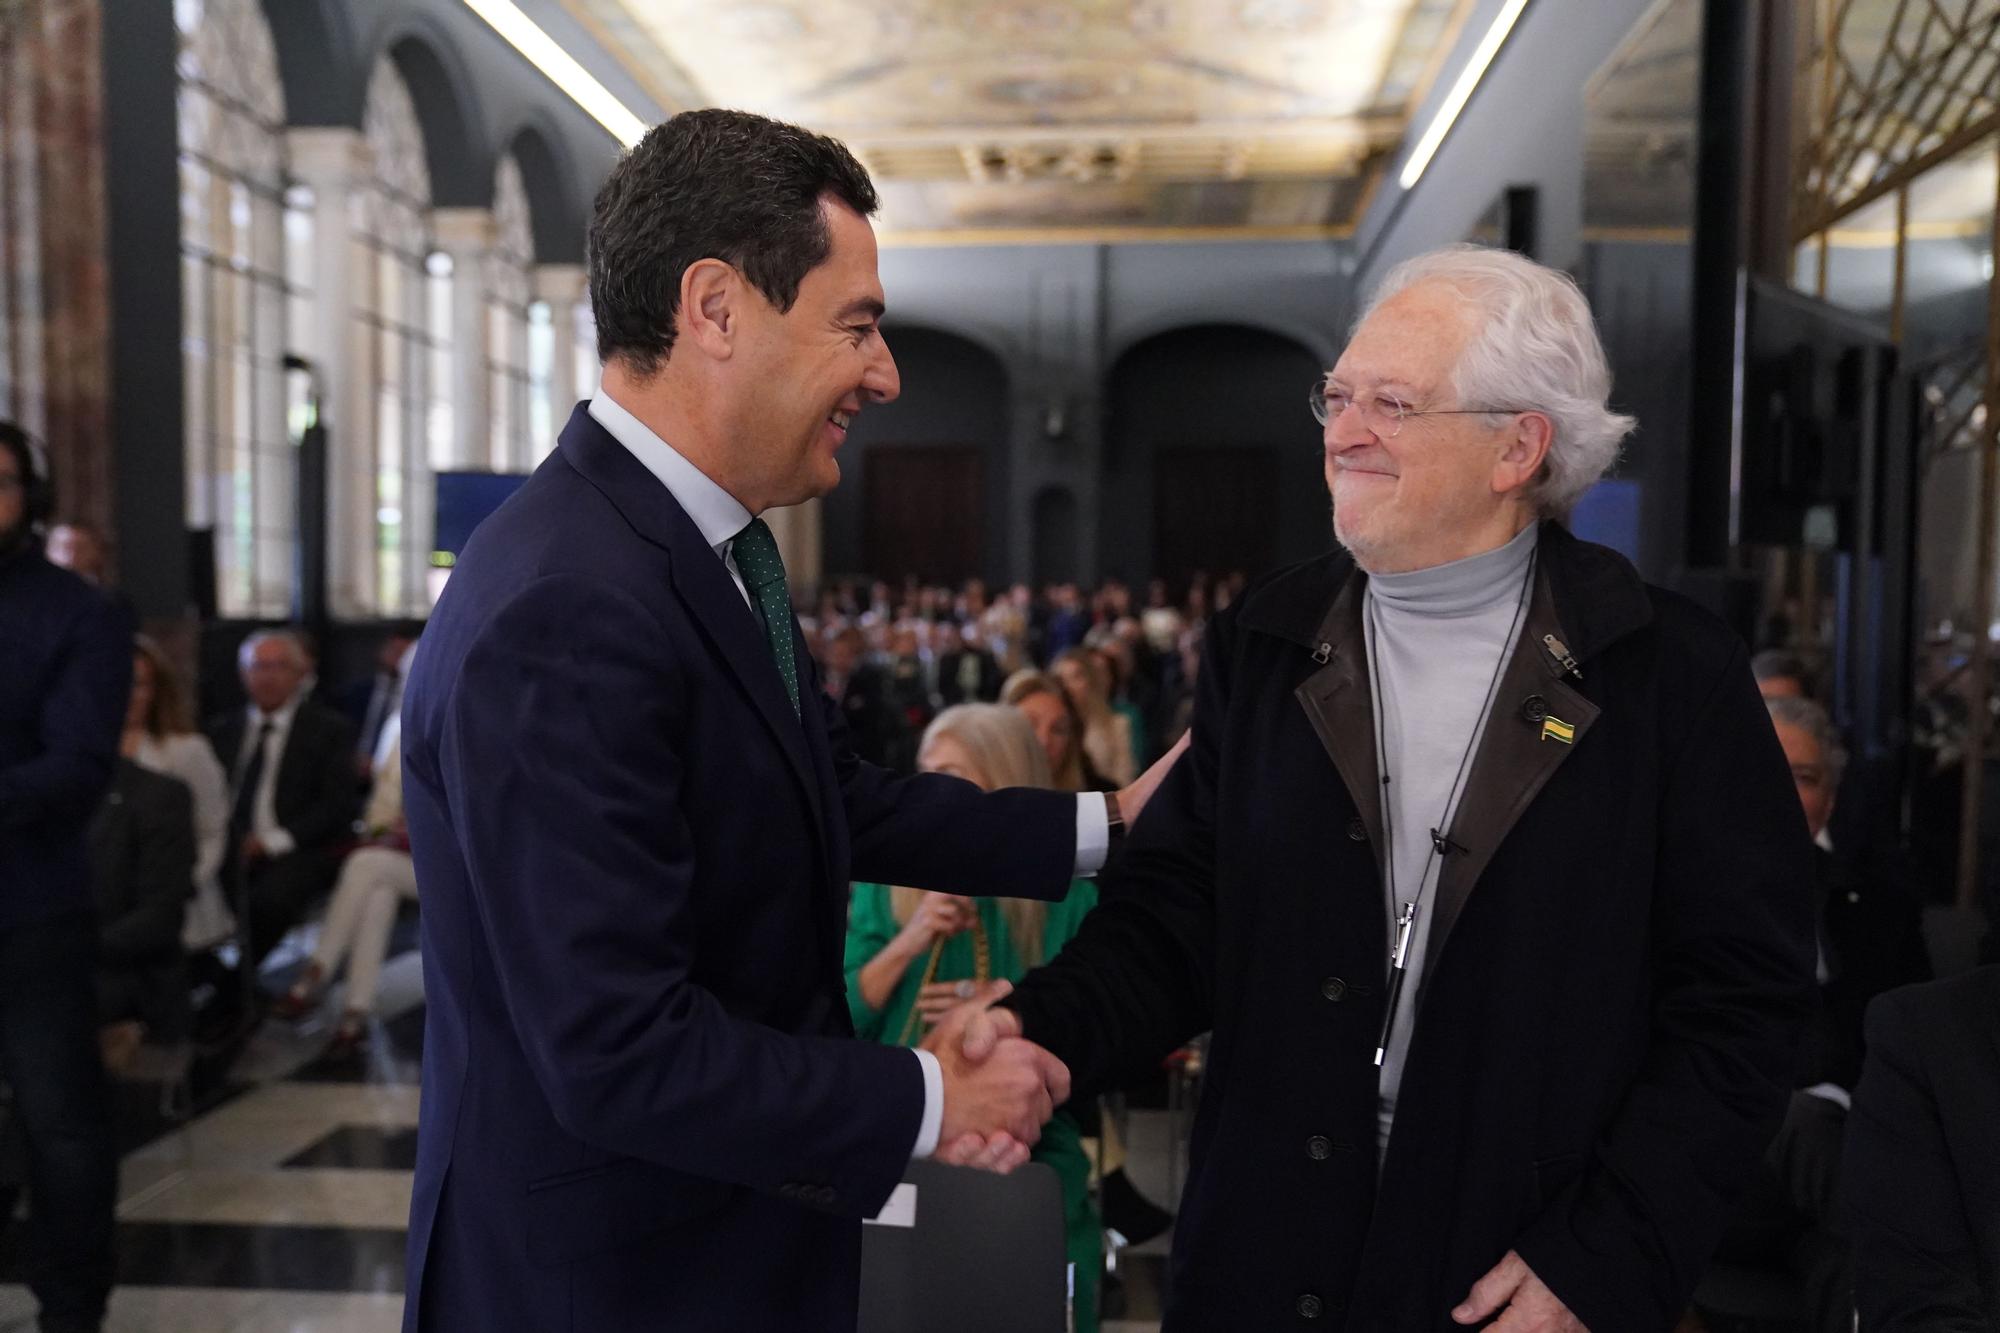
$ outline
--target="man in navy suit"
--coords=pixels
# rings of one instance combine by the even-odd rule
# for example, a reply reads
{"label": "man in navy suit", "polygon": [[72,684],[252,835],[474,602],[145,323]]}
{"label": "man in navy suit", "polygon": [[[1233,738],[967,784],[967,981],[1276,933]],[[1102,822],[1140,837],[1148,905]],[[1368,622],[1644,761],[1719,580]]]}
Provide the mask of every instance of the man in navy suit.
{"label": "man in navy suit", "polygon": [[877,323],[883,313],[866,172],[834,141],[744,113],[700,110],[660,125],[616,169],[598,199],[590,234],[591,286],[605,368],[601,393],[574,414],[555,453],[471,541],[431,622],[405,694],[406,817],[423,894],[427,1029],[404,1326],[411,1330],[840,1330],[855,1326],[861,1220],[879,1210],[914,1155],[1009,1169],[1067,1093],[1067,1070],[1038,1048],[1017,1040],[977,1065],[952,1041],[936,1056],[853,1041],[840,957],[851,877],[981,894],[1060,896],[1073,874],[1093,871],[1156,777],[1112,797],[978,790],[948,777],[895,777],[855,759],[789,610],[778,549],[756,514],[828,492],[851,418],[900,388]]}

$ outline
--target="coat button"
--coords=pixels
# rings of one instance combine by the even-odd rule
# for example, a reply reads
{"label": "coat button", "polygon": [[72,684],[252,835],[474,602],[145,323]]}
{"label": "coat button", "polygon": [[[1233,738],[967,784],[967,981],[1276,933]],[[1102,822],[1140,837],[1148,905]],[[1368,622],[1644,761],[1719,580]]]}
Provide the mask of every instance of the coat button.
{"label": "coat button", "polygon": [[1332,1149],[1331,1141],[1323,1136],[1316,1135],[1309,1138],[1307,1145],[1308,1156],[1315,1161],[1324,1161],[1330,1156]]}
{"label": "coat button", "polygon": [[1327,977],[1321,984],[1321,992],[1326,1000],[1337,1003],[1344,999],[1348,991],[1347,983],[1339,977]]}
{"label": "coat button", "polygon": [[1549,711],[1545,699],[1539,695],[1531,695],[1522,704],[1521,715],[1529,723],[1539,724],[1546,720]]}
{"label": "coat button", "polygon": [[1358,842],[1366,841],[1368,837],[1367,826],[1361,817],[1357,816],[1349,821],[1347,828],[1347,836],[1352,840]]}
{"label": "coat button", "polygon": [[1302,1319],[1313,1320],[1320,1317],[1324,1308],[1322,1300],[1314,1294],[1308,1293],[1300,1296],[1296,1303],[1296,1309],[1298,1314]]}

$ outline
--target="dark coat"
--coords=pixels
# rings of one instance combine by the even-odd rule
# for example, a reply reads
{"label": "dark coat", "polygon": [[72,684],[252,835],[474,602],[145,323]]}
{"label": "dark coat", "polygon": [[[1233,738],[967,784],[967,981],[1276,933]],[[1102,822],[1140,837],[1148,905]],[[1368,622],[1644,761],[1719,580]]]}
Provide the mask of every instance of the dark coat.
{"label": "dark coat", "polygon": [[1872,999],[1888,990],[1929,980],[1933,974],[1922,934],[1920,906],[1891,866],[1815,847],[1814,864],[1820,904],[1821,940],[1830,977],[1820,988],[1821,1010],[1807,1047],[1806,1067],[1796,1079],[1801,1088],[1828,1081],[1851,1091],[1860,1075],[1863,1047],[1863,1016]]}
{"label": "dark coat", "polygon": [[98,924],[98,987],[101,1022],[139,1019],[156,1039],[171,1040],[184,1034],[188,1016],[188,989],[181,933],[196,856],[192,796],[184,783],[121,759],[111,788],[90,827],[89,841]]}
{"label": "dark coat", "polygon": [[1989,966],[1952,979],[1890,991],[1870,1005],[1866,1020],[1867,1059],[1847,1124],[1842,1195],[1854,1263],[1856,1300],[1864,1333],[1989,1333],[2000,1326],[2000,967]]}
{"label": "dark coat", "polygon": [[0,558],[0,928],[90,909],[90,875],[85,836],[90,818],[110,782],[129,696],[133,651],[129,622],[101,593],[76,575],[50,564],[36,547]]}
{"label": "dark coat", "polygon": [[793,624],[803,718],[794,713],[759,620],[672,494],[579,407],[555,452],[471,540],[430,623],[406,693],[403,732],[407,821],[422,894],[427,1013],[419,1142],[409,1236],[406,1329],[483,1331],[852,1330],[858,1302],[860,1219],[878,1211],[906,1168],[925,1106],[921,1066],[910,1052],[853,1040],[842,967],[849,879],[1060,897],[1075,866],[1076,798],[1046,791],[987,794],[937,775],[898,779],[855,759]]}
{"label": "dark coat", "polygon": [[[1167,1330],[1315,1327],[1441,1331],[1474,1282],[1513,1248],[1596,1333],[1666,1331],[1678,1318],[1787,1101],[1797,1039],[1813,1000],[1813,900],[1803,817],[1740,641],[1683,598],[1645,586],[1624,558],[1545,524],[1535,592],[1449,835],[1455,845],[1431,900],[1430,967],[1378,1183],[1374,1051],[1383,1026],[1387,943],[1371,689],[1359,623],[1364,578],[1339,554],[1273,575],[1210,624],[1191,751],[1168,778],[1104,880],[1102,904],[1066,951],[1011,996],[1029,1035],[1067,1061],[1082,1087],[1111,1085],[1202,1030],[1214,1030],[1172,1265]],[[1555,720],[1574,726],[1573,744],[1549,734]]]}
{"label": "dark coat", "polygon": [[[297,851],[331,859],[352,835],[357,803],[354,770],[355,734],[352,724],[334,708],[309,697],[298,706],[284,744],[272,797],[276,820],[297,842]],[[230,777],[232,801],[242,776],[240,759],[249,721],[247,708],[236,708],[211,720],[206,734]]]}
{"label": "dark coat", "polygon": [[[937,661],[937,688],[940,702],[947,707],[969,702],[991,701],[998,698],[1003,682],[999,665],[991,653],[976,649],[962,649],[952,653],[941,655]],[[968,658],[976,663],[976,685],[969,694],[964,685],[965,664]]]}

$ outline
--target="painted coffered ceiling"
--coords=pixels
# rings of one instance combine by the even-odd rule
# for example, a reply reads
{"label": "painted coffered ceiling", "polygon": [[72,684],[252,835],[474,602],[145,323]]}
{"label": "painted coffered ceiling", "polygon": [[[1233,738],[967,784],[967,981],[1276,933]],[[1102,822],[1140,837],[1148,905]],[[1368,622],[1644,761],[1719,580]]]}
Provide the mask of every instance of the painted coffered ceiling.
{"label": "painted coffered ceiling", "polygon": [[1469,0],[722,0],[560,0],[664,107],[736,105],[840,136],[868,163],[882,191],[884,234],[910,241],[1073,230],[1149,233],[1338,234],[1353,224],[1372,180],[1405,137],[1410,106],[1425,92],[1470,6]]}

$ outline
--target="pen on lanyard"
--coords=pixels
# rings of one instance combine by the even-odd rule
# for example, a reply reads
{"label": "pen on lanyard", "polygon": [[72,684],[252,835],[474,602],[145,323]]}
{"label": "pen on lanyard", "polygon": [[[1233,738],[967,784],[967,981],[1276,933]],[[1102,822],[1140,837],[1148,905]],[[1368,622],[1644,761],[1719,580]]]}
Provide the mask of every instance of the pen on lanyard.
{"label": "pen on lanyard", "polygon": [[1397,935],[1392,958],[1382,1033],[1373,1062],[1378,1068],[1383,1065],[1387,1046],[1394,1023],[1406,970],[1409,944],[1417,911],[1417,904],[1413,900],[1403,905],[1398,921]]}

